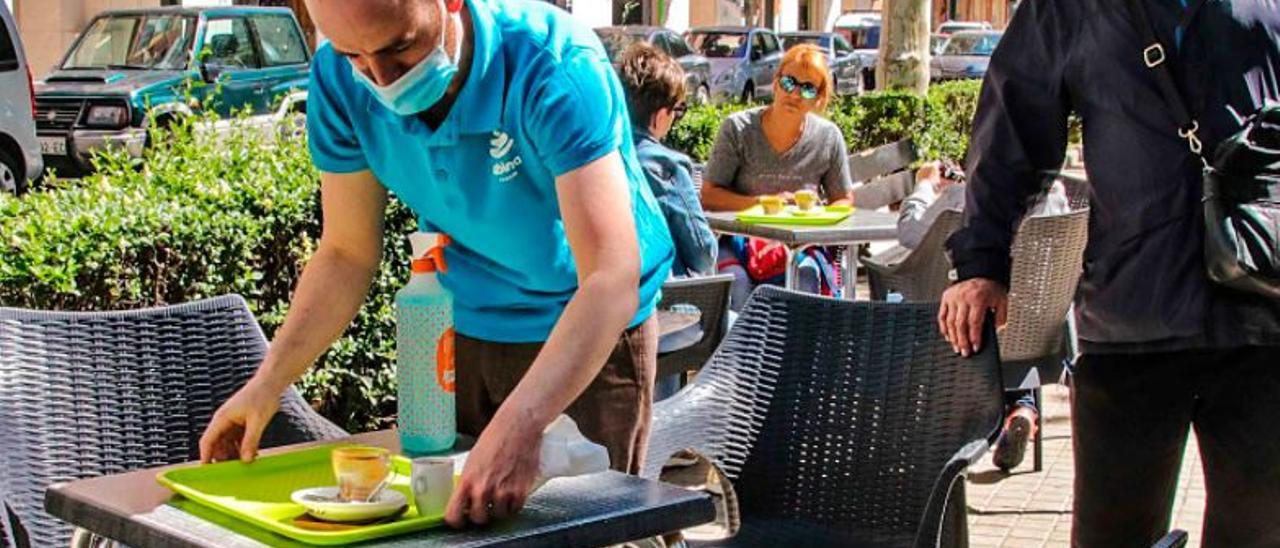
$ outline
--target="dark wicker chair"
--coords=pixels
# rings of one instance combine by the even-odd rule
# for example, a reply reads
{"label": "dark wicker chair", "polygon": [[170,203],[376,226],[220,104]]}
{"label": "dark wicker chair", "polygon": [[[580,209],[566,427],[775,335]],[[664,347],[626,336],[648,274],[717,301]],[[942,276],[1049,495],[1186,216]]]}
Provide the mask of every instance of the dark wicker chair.
{"label": "dark wicker chair", "polygon": [[712,276],[671,280],[662,286],[662,300],[659,305],[659,309],[669,309],[678,305],[690,305],[698,309],[700,313],[698,328],[703,336],[695,344],[675,351],[658,355],[658,378],[668,375],[696,372],[703,367],[723,338],[729,309],[729,298],[733,275],[716,275]]}
{"label": "dark wicker chair", "polygon": [[862,261],[868,272],[871,298],[875,300],[885,300],[889,291],[901,294],[904,300],[926,302],[939,301],[943,292],[951,283],[950,273],[952,266],[945,249],[946,240],[962,225],[962,213],[955,211],[945,211],[940,214],[924,236],[917,248],[908,251],[898,246]]}
{"label": "dark wicker chair", "polygon": [[851,154],[848,158],[852,180],[865,184],[854,189],[856,205],[863,209],[877,209],[903,200],[910,194],[915,184],[915,173],[910,167],[918,158],[918,152],[914,142],[908,139],[883,145]]}
{"label": "dark wicker chair", "polygon": [[1063,184],[1070,207],[1073,211],[1076,210],[1085,209],[1090,207],[1090,186],[1087,178],[1067,172],[1058,171],[1046,174]]}
{"label": "dark wicker chair", "polygon": [[[10,546],[66,546],[72,529],[42,511],[46,486],[54,483],[197,459],[199,439],[214,410],[252,375],[266,351],[266,340],[242,298],[233,295],[168,307],[118,312],[49,312],[0,308],[0,437],[6,441],[0,459],[0,502],[11,511],[6,529]],[[345,436],[344,431],[315,413],[292,388],[282,395],[281,407],[262,438],[263,447]]]}
{"label": "dark wicker chair", "polygon": [[[1007,327],[1002,331],[999,346],[1006,387],[1010,389],[1033,389],[1038,407],[1042,404],[1040,386],[1058,382],[1062,375],[1064,361],[1071,358],[1072,341],[1065,335],[1071,331],[1069,313],[1082,269],[1083,254],[1088,238],[1089,209],[1058,215],[1031,217],[1024,221],[1016,236],[1011,250],[1012,264]],[[1034,471],[1042,470],[1042,424],[1037,424],[1034,446]]]}
{"label": "dark wicker chair", "polygon": [[1154,548],[1184,548],[1188,542],[1188,535],[1186,531],[1180,530],[1173,530],[1151,547]]}
{"label": "dark wicker chair", "polygon": [[[737,536],[710,544],[738,546],[965,546],[967,542],[963,476],[968,465],[980,457],[997,434],[1002,412],[1000,369],[993,346],[969,359],[960,358],[940,336],[936,324],[937,304],[918,303],[894,304],[836,300],[765,286],[757,290],[707,366],[686,389],[670,399],[656,404],[644,476],[657,479],[668,457],[688,448],[708,457],[731,480],[742,515]],[[985,336],[995,337],[994,328],[988,324]]]}

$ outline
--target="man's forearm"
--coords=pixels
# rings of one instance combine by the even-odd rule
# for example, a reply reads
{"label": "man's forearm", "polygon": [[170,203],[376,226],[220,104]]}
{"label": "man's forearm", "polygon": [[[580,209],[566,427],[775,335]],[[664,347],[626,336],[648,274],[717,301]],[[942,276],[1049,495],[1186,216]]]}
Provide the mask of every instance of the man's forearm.
{"label": "man's forearm", "polygon": [[255,376],[255,381],[264,382],[281,390],[298,379],[346,328],[365,300],[370,282],[377,268],[376,262],[371,268],[367,263],[345,255],[338,250],[322,246],[307,264],[293,296],[285,321],[274,337],[265,359]]}
{"label": "man's forearm", "polygon": [[746,196],[708,182],[704,186],[702,192],[703,207],[708,211],[739,211],[755,205],[758,200],[754,197]]}
{"label": "man's forearm", "polygon": [[566,308],[542,350],[523,379],[497,412],[494,421],[522,428],[536,428],[539,432],[574,401],[596,377],[616,345],[620,335],[634,315],[638,301],[635,278],[616,271],[604,271],[586,278]]}

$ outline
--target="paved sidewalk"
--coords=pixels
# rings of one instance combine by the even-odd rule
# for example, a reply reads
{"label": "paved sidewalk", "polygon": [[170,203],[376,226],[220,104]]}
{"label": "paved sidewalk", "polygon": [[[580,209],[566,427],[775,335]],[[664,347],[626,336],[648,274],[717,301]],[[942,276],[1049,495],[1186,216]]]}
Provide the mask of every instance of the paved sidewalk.
{"label": "paved sidewalk", "polygon": [[[1073,468],[1068,393],[1064,387],[1056,385],[1045,388],[1043,472],[1032,472],[1031,446],[1022,465],[1007,475],[992,466],[989,452],[982,462],[970,470],[968,490],[970,541],[974,548],[1068,547],[1070,538]],[[1174,512],[1173,527],[1189,531],[1189,547],[1199,546],[1202,516],[1205,500],[1203,474],[1194,436],[1191,436],[1183,466]]]}

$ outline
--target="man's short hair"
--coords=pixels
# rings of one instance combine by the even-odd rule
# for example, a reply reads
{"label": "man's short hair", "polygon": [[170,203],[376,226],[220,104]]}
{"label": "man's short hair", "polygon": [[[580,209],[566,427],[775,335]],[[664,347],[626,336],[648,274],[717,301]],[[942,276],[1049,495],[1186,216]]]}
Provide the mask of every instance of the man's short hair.
{"label": "man's short hair", "polygon": [[633,125],[639,128],[647,128],[653,115],[663,108],[673,108],[684,100],[686,92],[684,85],[685,75],[679,63],[651,44],[640,41],[636,41],[626,48],[619,59],[618,68],[619,76],[627,98],[630,115]]}

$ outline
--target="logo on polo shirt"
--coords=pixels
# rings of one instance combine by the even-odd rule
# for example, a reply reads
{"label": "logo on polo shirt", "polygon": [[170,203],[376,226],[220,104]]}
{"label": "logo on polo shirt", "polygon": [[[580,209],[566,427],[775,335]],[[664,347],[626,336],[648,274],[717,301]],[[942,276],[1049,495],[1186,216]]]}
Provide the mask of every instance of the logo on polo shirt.
{"label": "logo on polo shirt", "polygon": [[490,155],[495,161],[492,170],[493,175],[501,182],[506,182],[515,178],[518,174],[518,169],[524,161],[518,154],[508,160],[514,146],[514,142],[508,134],[496,129],[490,142]]}

